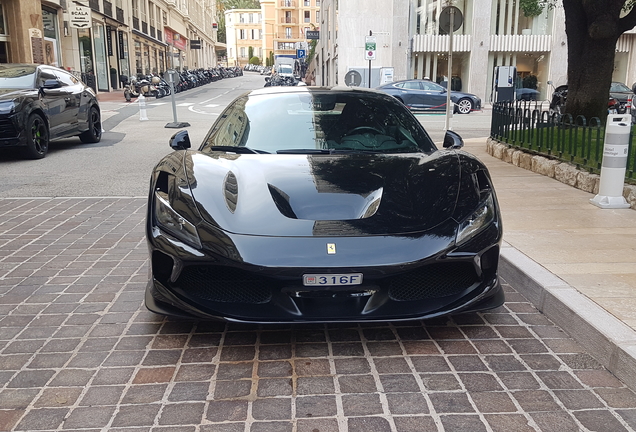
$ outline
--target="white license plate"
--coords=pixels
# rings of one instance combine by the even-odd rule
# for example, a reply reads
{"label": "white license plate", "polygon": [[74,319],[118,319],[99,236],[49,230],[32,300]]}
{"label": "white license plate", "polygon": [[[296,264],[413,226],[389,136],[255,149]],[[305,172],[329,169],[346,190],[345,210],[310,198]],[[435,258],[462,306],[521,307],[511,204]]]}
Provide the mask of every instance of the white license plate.
{"label": "white license plate", "polygon": [[303,282],[304,286],[333,286],[356,285],[361,285],[364,276],[360,273],[354,273],[352,274],[311,274],[303,275]]}

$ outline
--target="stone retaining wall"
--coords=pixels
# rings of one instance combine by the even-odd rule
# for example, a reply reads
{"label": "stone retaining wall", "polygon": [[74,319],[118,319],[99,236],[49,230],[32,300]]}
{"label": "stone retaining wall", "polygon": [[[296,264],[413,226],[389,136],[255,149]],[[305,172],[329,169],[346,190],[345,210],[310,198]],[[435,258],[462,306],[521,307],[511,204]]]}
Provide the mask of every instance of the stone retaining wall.
{"label": "stone retaining wall", "polygon": [[[514,165],[557,180],[568,185],[585,191],[594,194],[598,194],[600,178],[598,174],[593,174],[579,170],[574,166],[570,164],[538,155],[533,155],[522,150],[513,148],[489,137],[486,144],[488,154],[494,157]],[[636,186],[625,184],[623,190],[623,196],[630,205],[632,209],[636,209]]]}

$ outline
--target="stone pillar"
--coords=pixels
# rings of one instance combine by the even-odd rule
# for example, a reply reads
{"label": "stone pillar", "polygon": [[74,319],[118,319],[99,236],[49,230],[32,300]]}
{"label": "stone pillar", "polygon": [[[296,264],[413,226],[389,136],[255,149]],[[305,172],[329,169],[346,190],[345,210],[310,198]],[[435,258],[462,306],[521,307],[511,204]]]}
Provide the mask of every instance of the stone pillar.
{"label": "stone pillar", "polygon": [[8,45],[9,57],[9,61],[13,63],[31,63],[43,61],[43,31],[41,2],[38,0],[11,0],[2,2],[5,8],[5,19],[7,23],[8,30],[11,35],[11,41]]}

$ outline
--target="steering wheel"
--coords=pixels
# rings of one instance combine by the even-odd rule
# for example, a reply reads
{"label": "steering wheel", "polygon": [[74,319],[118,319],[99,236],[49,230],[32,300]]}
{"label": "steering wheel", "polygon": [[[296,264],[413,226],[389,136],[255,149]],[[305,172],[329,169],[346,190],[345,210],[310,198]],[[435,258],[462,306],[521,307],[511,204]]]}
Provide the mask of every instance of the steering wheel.
{"label": "steering wheel", "polygon": [[383,131],[382,131],[377,128],[370,126],[359,126],[347,131],[345,135],[350,135],[356,133],[354,132],[360,133],[360,131],[365,131],[363,130],[372,131],[378,134],[383,134]]}

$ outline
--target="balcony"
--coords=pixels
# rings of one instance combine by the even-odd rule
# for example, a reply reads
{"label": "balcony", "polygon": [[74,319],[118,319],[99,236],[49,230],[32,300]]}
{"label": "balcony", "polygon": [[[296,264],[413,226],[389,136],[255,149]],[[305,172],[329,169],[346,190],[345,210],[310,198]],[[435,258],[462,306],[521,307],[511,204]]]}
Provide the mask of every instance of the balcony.
{"label": "balcony", "polygon": [[280,7],[285,8],[296,8],[297,6],[297,2],[294,0],[281,0],[280,3]]}
{"label": "balcony", "polygon": [[280,23],[283,24],[298,24],[298,22],[297,18],[293,17],[284,17],[280,19]]}
{"label": "balcony", "polygon": [[110,1],[104,0],[103,4],[104,6],[104,14],[107,16],[112,17],[113,15],[112,8],[112,4]]}
{"label": "balcony", "polygon": [[116,9],[116,20],[123,23],[125,21],[124,16],[124,10],[118,7]]}
{"label": "balcony", "polygon": [[139,31],[140,29],[139,18],[137,17],[133,17],[133,27],[134,29]]}

